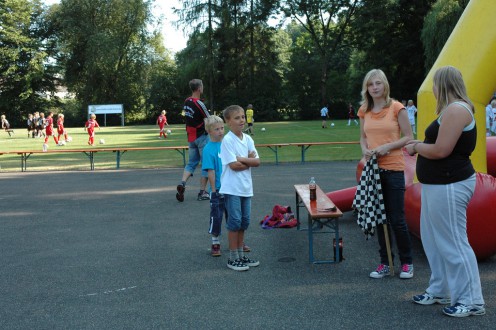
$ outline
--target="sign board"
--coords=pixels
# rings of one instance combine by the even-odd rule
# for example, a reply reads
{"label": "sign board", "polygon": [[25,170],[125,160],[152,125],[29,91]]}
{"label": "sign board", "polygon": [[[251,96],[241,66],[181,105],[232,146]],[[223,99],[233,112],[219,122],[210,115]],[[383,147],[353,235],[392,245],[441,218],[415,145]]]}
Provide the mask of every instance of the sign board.
{"label": "sign board", "polygon": [[97,114],[104,114],[104,126],[106,126],[106,115],[109,114],[121,114],[121,123],[123,127],[124,125],[124,114],[123,105],[121,104],[108,104],[104,105],[89,105],[88,108],[88,119],[91,113]]}

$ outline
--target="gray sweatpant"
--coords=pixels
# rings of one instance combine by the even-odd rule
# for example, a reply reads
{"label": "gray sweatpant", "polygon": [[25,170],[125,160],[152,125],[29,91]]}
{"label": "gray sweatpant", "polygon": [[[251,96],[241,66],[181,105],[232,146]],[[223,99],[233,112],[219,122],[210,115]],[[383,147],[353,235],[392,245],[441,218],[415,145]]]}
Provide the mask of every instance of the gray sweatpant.
{"label": "gray sweatpant", "polygon": [[476,178],[475,174],[471,177],[463,181],[445,185],[422,184],[421,203],[421,234],[422,242],[431,270],[431,275],[427,292],[438,297],[451,297],[451,304],[460,303],[468,305],[479,304],[484,304],[477,262],[476,257],[468,241],[466,226],[467,219],[466,214],[467,206],[475,190]]}

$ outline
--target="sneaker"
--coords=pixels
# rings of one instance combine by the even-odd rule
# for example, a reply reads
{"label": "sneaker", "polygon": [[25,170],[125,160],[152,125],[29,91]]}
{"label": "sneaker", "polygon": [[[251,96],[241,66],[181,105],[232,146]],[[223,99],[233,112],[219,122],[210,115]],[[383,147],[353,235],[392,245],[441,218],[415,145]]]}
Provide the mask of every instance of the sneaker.
{"label": "sneaker", "polygon": [[241,259],[238,259],[234,260],[228,259],[227,266],[229,268],[238,271],[245,271],[249,269],[249,266],[242,262]]}
{"label": "sneaker", "polygon": [[465,317],[473,315],[485,315],[485,308],[483,304],[477,305],[466,306],[465,304],[457,303],[455,305],[443,308],[443,313],[449,316],[458,317]]}
{"label": "sneaker", "polygon": [[403,264],[401,270],[399,277],[402,279],[408,279],[412,278],[414,273],[414,269],[413,264]]}
{"label": "sneaker", "polygon": [[48,148],[48,144],[44,143],[43,146],[43,150],[42,148],[43,152],[47,152]]}
{"label": "sneaker", "polygon": [[448,297],[449,298],[443,297],[438,297],[426,292],[425,293],[413,296],[413,302],[423,305],[429,305],[437,303],[440,304],[450,304],[452,300]]}
{"label": "sneaker", "polygon": [[243,243],[243,252],[251,252],[251,248]]}
{"label": "sneaker", "polygon": [[255,267],[259,265],[261,263],[258,261],[249,259],[247,256],[244,256],[241,260],[243,263],[250,267]]}
{"label": "sneaker", "polygon": [[375,271],[372,272],[368,275],[372,278],[376,278],[379,279],[390,275],[390,271],[389,266],[384,264],[380,264]]}
{"label": "sneaker", "polygon": [[204,190],[203,192],[199,192],[198,195],[197,200],[199,201],[206,200],[210,200],[210,194],[206,191]]}
{"label": "sneaker", "polygon": [[179,202],[183,202],[184,200],[184,198],[185,186],[184,186],[181,184],[177,186],[177,189],[176,198]]}
{"label": "sneaker", "polygon": [[212,244],[211,251],[211,256],[216,257],[221,256],[220,244]]}

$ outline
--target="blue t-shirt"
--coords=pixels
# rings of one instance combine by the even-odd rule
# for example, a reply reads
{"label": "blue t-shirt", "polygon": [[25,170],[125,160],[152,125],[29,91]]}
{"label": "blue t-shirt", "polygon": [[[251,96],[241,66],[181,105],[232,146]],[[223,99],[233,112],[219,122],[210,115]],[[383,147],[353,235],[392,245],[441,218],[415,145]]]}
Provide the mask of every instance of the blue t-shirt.
{"label": "blue t-shirt", "polygon": [[221,185],[220,181],[222,172],[222,164],[220,156],[221,142],[213,142],[209,140],[209,141],[203,149],[202,170],[215,170],[215,184],[217,193],[220,189]]}

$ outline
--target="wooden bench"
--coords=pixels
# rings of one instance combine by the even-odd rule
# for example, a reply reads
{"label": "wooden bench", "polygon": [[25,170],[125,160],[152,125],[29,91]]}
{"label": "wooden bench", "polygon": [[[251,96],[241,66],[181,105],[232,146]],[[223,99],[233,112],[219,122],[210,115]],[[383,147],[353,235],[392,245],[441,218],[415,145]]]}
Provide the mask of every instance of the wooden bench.
{"label": "wooden bench", "polygon": [[293,143],[289,143],[289,145],[294,146],[300,147],[301,149],[301,162],[304,163],[305,161],[305,155],[307,150],[312,146],[333,145],[339,145],[360,144],[360,142],[358,141],[352,141],[350,142],[313,142]]}
{"label": "wooden bench", "polygon": [[85,154],[88,158],[90,162],[90,170],[95,170],[95,154],[98,152],[116,152],[116,169],[120,169],[120,162],[122,155],[128,151],[158,150],[176,150],[182,155],[184,167],[186,164],[186,159],[185,154],[188,149],[188,146],[167,146],[165,147],[129,147],[107,148],[98,148],[76,149],[69,149],[61,148],[54,150],[50,150],[45,152],[41,150],[28,150],[14,151],[2,152],[1,154],[17,154],[21,156],[21,171],[23,172],[27,170],[27,161],[32,154],[44,154],[67,153],[77,153],[79,152]]}
{"label": "wooden bench", "polygon": [[[300,228],[300,222],[298,223],[297,230],[308,230],[309,250],[309,261],[314,264],[335,263],[340,261],[339,244],[339,219],[343,214],[335,205],[329,197],[323,192],[318,185],[316,189],[316,201],[311,201],[310,199],[309,184],[298,184],[294,185],[296,200],[296,218],[300,221],[300,217],[299,209],[303,207],[307,209],[308,216],[307,227],[303,229]],[[334,243],[331,239],[330,245],[332,250],[333,245],[335,245],[335,259],[319,260],[315,260],[313,250],[313,234],[325,234],[327,233],[334,234]],[[330,230],[324,230],[325,227]]]}
{"label": "wooden bench", "polygon": [[266,147],[273,151],[275,155],[275,164],[277,165],[279,164],[278,157],[278,149],[284,146],[288,146],[291,144],[287,143],[271,143],[267,144],[255,144],[256,148],[265,147]]}

